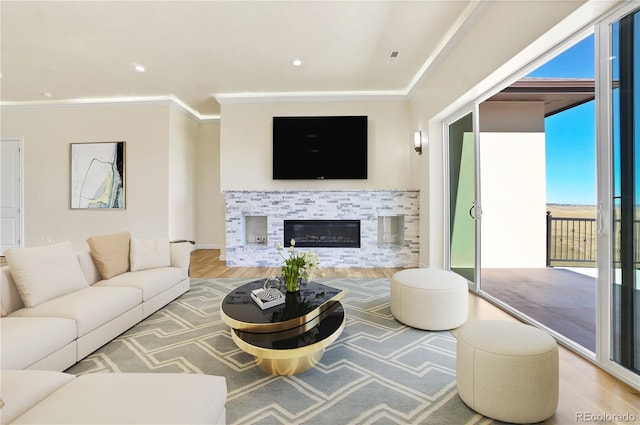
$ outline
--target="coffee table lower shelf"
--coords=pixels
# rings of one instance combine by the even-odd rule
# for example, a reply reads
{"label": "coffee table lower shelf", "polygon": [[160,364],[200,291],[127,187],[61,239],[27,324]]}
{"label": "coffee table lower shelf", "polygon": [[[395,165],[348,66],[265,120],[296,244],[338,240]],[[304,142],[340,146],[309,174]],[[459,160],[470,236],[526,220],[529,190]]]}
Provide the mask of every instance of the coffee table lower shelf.
{"label": "coffee table lower shelf", "polygon": [[[245,332],[235,329],[231,330],[232,339],[241,350],[256,357],[257,365],[266,372],[275,375],[291,375],[301,373],[315,366],[323,356],[325,349],[340,336],[345,326],[345,317],[344,310],[340,303],[336,303],[336,305],[322,314],[318,324],[310,329],[290,338],[291,330],[287,331],[271,333],[253,333]],[[280,333],[283,338],[278,338]]]}

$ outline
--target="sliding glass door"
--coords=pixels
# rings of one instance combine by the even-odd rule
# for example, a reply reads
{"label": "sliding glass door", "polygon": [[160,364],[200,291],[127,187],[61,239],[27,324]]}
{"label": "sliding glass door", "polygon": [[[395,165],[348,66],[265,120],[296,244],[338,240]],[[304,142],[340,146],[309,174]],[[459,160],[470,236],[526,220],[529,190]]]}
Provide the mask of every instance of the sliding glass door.
{"label": "sliding glass door", "polygon": [[[628,2],[594,25],[595,78],[565,79],[569,87],[591,89],[595,100],[595,177],[589,181],[597,181],[595,215],[587,220],[596,224],[580,242],[596,240],[595,258],[589,257],[590,267],[597,266],[588,282],[592,291],[589,306],[577,299],[574,318],[588,309],[592,316],[595,310],[595,341],[592,346],[571,343],[572,339],[562,338],[562,333],[530,315],[521,312],[506,300],[501,300],[484,290],[485,283],[492,276],[486,268],[481,275],[480,258],[487,263],[493,257],[485,244],[481,244],[480,168],[494,172],[499,168],[487,163],[487,147],[493,142],[486,132],[504,133],[504,120],[498,130],[486,130],[485,112],[479,102],[444,122],[446,152],[448,209],[446,216],[447,266],[470,281],[472,289],[521,319],[551,331],[571,349],[595,362],[603,368],[636,388],[640,388],[640,9],[636,3]],[[489,230],[495,215],[491,181],[486,172],[482,177],[483,195],[486,210],[484,234],[496,239],[497,231]],[[503,149],[495,152],[505,155],[505,161],[521,157],[532,158],[521,151],[514,153]],[[519,111],[509,110],[509,118],[525,122]],[[554,271],[548,255],[546,266],[538,267],[544,273]],[[520,183],[520,196],[531,196],[526,184]],[[557,291],[548,293],[554,307],[558,305]],[[575,146],[567,150],[567,159],[581,151]],[[503,181],[513,182],[506,173],[498,173]],[[531,290],[530,278],[519,276],[523,280]],[[549,315],[557,313],[557,308],[542,311]],[[519,252],[510,243],[503,245],[515,252]],[[552,283],[562,283],[566,280],[553,278]],[[509,142],[514,145],[515,139],[510,136]],[[547,254],[550,246],[547,238]]]}
{"label": "sliding glass door", "polygon": [[477,263],[478,253],[477,249],[478,231],[477,221],[480,217],[480,210],[477,200],[476,147],[474,133],[474,112],[469,112],[448,125],[447,137],[448,141],[449,221],[449,268],[473,283],[477,282]]}
{"label": "sliding glass door", "polygon": [[610,290],[611,308],[611,327],[610,332],[611,348],[610,359],[621,366],[636,374],[640,373],[640,12],[636,11],[613,23],[610,28],[612,55],[610,73],[611,77],[610,86],[611,90],[612,176],[613,187],[612,202],[612,266],[613,270]]}

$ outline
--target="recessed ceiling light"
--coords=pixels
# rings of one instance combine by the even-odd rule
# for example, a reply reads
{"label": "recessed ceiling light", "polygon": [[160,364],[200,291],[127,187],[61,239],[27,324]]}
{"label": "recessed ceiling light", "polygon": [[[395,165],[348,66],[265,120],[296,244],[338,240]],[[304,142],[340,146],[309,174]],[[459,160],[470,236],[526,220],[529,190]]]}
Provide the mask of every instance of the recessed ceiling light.
{"label": "recessed ceiling light", "polygon": [[299,59],[297,58],[292,61],[292,65],[298,67],[302,65],[302,61]]}
{"label": "recessed ceiling light", "polygon": [[48,92],[44,92],[40,94],[42,95],[41,96],[49,98],[52,97],[52,93]]}
{"label": "recessed ceiling light", "polygon": [[134,69],[138,72],[145,72],[145,67],[139,64],[134,64]]}

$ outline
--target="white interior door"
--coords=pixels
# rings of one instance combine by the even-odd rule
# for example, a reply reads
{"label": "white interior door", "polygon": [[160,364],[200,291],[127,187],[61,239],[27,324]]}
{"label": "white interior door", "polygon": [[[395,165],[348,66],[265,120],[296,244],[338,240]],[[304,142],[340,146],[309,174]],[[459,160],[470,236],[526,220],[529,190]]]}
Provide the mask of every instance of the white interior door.
{"label": "white interior door", "polygon": [[21,247],[23,239],[22,234],[22,225],[23,221],[22,212],[22,168],[21,145],[23,143],[19,140],[0,140],[1,149],[0,158],[1,181],[0,192],[0,254],[3,255],[6,249]]}

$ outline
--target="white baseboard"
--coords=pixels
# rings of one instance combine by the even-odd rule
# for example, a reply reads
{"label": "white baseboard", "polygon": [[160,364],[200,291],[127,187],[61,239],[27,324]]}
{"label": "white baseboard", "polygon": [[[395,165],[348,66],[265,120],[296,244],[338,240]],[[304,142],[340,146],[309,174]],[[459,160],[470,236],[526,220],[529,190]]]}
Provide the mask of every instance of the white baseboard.
{"label": "white baseboard", "polygon": [[221,248],[220,244],[195,244],[194,247],[194,249],[219,249]]}
{"label": "white baseboard", "polygon": [[226,261],[226,255],[220,255],[219,258],[220,261]]}

